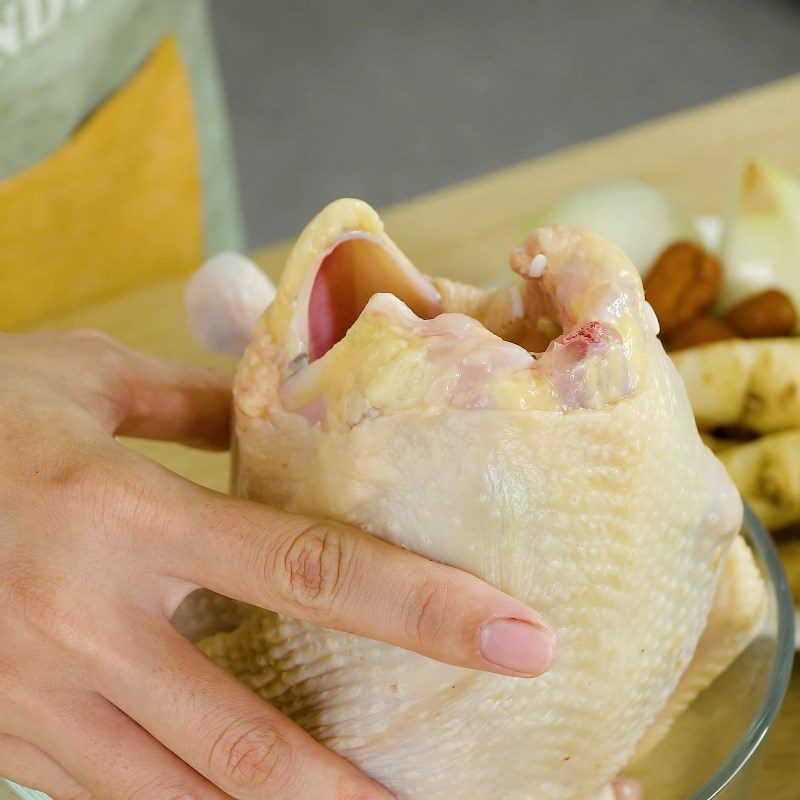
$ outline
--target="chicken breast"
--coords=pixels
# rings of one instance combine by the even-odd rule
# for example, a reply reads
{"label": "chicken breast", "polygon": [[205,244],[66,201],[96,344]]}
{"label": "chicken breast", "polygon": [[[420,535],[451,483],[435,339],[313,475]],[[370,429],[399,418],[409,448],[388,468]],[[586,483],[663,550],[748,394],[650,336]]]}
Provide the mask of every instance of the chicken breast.
{"label": "chicken breast", "polygon": [[[290,256],[274,301],[261,319],[237,374],[234,493],[280,507],[355,524],[396,545],[471,572],[541,611],[558,632],[558,663],[541,678],[527,680],[451,667],[390,646],[263,611],[252,611],[239,629],[206,638],[200,647],[265,698],[405,800],[584,800],[611,795],[610,784],[655,722],[647,747],[665,731],[674,715],[749,642],[764,612],[764,587],[745,544],[730,549],[742,519],[742,502],[719,462],[700,440],[683,385],[658,341],[656,318],[644,300],[638,273],[621,251],[594,233],[562,225],[539,229],[510,259],[523,283],[490,292],[422,275],[387,236],[375,211],[358,200],[334,202],[307,226]],[[746,572],[753,584],[732,603],[721,599],[707,657],[668,706],[704,631],[722,567],[728,575]]]}

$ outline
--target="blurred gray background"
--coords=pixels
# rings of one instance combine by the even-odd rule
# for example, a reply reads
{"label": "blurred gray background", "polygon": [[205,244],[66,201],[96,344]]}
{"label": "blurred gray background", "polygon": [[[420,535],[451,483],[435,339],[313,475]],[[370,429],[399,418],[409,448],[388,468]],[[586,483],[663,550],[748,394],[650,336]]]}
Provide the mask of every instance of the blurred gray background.
{"label": "blurred gray background", "polygon": [[800,71],[800,4],[795,0],[561,0],[522,3],[509,0],[430,0],[426,2],[375,0],[211,0],[212,15],[229,109],[249,243],[251,248],[294,235],[323,204],[342,195],[356,195],[376,205],[389,204],[529,158]]}

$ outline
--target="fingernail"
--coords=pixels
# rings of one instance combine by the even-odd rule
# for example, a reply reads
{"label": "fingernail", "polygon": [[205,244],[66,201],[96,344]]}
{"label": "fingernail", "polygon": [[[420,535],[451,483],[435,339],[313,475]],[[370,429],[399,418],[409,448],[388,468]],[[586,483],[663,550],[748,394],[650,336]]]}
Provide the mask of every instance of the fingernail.
{"label": "fingernail", "polygon": [[499,667],[532,676],[540,675],[548,669],[555,655],[556,643],[554,635],[530,623],[519,620],[502,618],[493,620],[482,627],[479,639],[480,652],[484,659]]}
{"label": "fingernail", "polygon": [[642,800],[642,793],[640,784],[636,780],[625,778],[619,778],[612,782],[615,800]]}

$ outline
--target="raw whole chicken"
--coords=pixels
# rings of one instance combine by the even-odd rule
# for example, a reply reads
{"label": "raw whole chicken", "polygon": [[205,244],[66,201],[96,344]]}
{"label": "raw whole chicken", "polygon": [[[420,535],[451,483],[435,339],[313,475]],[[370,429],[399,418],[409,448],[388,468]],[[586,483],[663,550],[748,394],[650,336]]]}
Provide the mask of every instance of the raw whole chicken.
{"label": "raw whole chicken", "polygon": [[328,517],[361,527],[390,542],[475,574],[542,612],[557,632],[560,656],[544,676],[527,680],[453,667],[401,649],[255,609],[237,629],[206,637],[199,646],[258,693],[405,800],[593,800],[613,796],[612,781],[633,757],[653,746],[676,716],[753,638],[766,612],[765,588],[746,543],[735,538],[742,520],[742,502],[720,464],[701,441],[681,382],[656,337],[657,324],[634,267],[617,247],[587,230],[558,225],[539,229],[509,260],[521,283],[492,291],[428,277],[418,271],[387,236],[375,211],[358,200],[340,200],[326,208],[303,232],[288,260],[274,300],[260,320],[237,371],[234,493],[296,512]]}

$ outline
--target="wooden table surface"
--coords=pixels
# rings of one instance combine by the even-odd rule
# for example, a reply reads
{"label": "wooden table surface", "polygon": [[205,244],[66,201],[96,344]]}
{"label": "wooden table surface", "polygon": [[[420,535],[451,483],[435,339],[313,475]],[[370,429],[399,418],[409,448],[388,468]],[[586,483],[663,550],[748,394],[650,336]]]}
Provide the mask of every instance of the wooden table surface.
{"label": "wooden table surface", "polygon": [[[752,154],[763,155],[800,177],[800,77],[795,77],[522,164],[387,209],[383,214],[389,234],[424,272],[478,281],[505,265],[508,250],[520,241],[526,217],[571,187],[603,179],[635,178],[664,188],[691,213],[718,213],[724,206],[742,159]],[[40,324],[36,328],[100,327],[130,344],[150,352],[200,363],[234,366],[231,361],[207,353],[194,343],[187,329],[183,309],[183,281],[170,281]],[[784,709],[770,740],[762,774],[752,797],[760,800],[798,800],[800,796],[800,670],[796,669]],[[224,491],[227,485],[228,455],[203,453],[167,444],[135,442],[131,445],[197,482]],[[271,277],[278,275],[290,245],[281,243],[255,256]]]}

